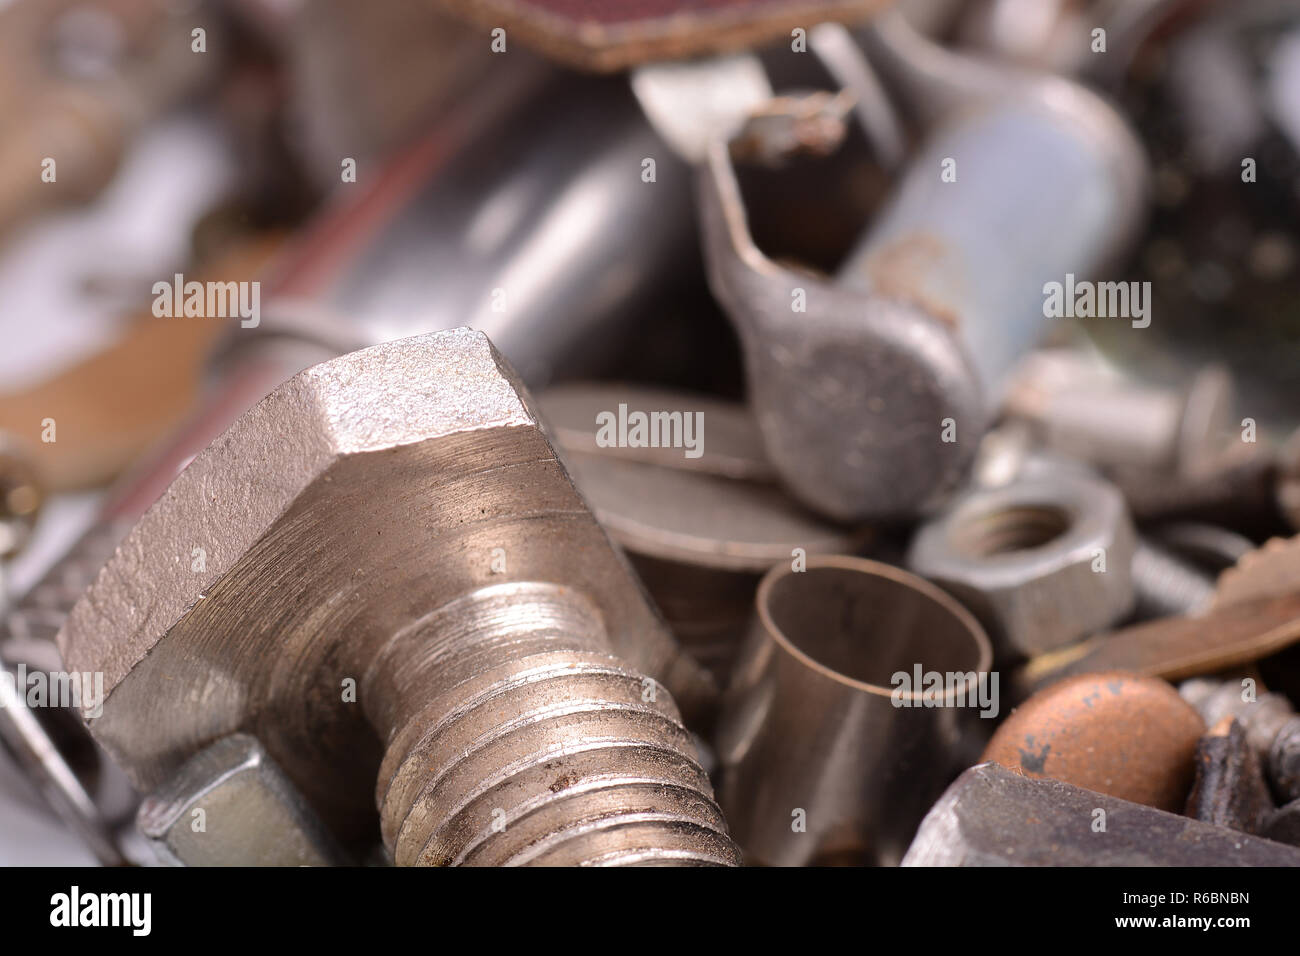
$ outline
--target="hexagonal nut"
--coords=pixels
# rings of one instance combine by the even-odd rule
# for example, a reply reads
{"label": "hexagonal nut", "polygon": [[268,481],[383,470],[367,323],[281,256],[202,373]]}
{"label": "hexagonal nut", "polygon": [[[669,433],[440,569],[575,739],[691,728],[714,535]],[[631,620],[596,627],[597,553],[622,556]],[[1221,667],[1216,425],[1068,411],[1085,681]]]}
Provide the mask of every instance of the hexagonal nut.
{"label": "hexagonal nut", "polygon": [[1121,493],[1107,482],[1065,472],[992,489],[981,489],[962,496],[943,514],[920,528],[906,558],[909,567],[943,587],[968,606],[987,627],[1001,658],[1030,656],[1065,645],[1116,622],[1131,610],[1135,601],[1130,567],[1137,539]]}

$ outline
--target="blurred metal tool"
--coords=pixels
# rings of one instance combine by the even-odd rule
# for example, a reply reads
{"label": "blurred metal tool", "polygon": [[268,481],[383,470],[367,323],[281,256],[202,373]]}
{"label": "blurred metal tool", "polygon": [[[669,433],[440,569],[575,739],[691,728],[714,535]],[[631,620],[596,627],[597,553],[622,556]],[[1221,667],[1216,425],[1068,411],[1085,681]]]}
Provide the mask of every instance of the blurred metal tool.
{"label": "blurred metal tool", "polygon": [[1226,369],[1212,365],[1199,370],[1186,390],[1165,389],[1127,381],[1113,372],[1097,370],[1079,354],[1059,349],[1031,354],[1011,375],[1003,408],[1005,414],[1031,422],[1046,447],[1099,466],[1122,466],[1152,474],[1204,474],[1211,468],[1225,446],[1232,409],[1232,381]]}
{"label": "blurred metal tool", "polygon": [[1153,165],[1154,214],[1135,265],[1135,279],[1151,282],[1154,323],[1145,335],[1131,335],[1102,323],[1089,324],[1091,336],[1118,362],[1146,377],[1176,378],[1179,368],[1220,362],[1233,369],[1243,410],[1261,429],[1296,427],[1296,371],[1300,347],[1300,322],[1294,304],[1300,291],[1300,257],[1294,229],[1300,153],[1286,131],[1286,112],[1276,110],[1278,83],[1300,91],[1300,74],[1287,72],[1288,38],[1300,25],[1300,8],[1286,0],[1157,0],[1149,3],[1118,3],[1114,9],[1164,8],[1136,47],[1122,49],[1107,26],[1110,43],[1105,54],[1086,56],[1092,77],[1122,98],[1144,140]]}
{"label": "blurred metal tool", "polygon": [[806,571],[778,565],[760,583],[754,624],[726,696],[715,743],[721,767],[720,799],[733,833],[750,863],[781,865],[838,862],[897,863],[925,809],[965,759],[978,733],[978,708],[997,710],[997,685],[988,678],[992,650],[981,628],[968,612],[936,587],[898,568],[852,557],[808,558]]}
{"label": "blurred metal tool", "polygon": [[1288,437],[1279,454],[1279,472],[1277,480],[1276,495],[1278,505],[1289,524],[1295,530],[1300,531],[1300,428]]}
{"label": "blurred metal tool", "polygon": [[84,842],[102,865],[120,866],[126,862],[109,827],[91,795],[63,755],[58,744],[24,698],[28,689],[20,685],[19,674],[0,657],[0,742],[13,757],[53,810]]}
{"label": "blurred metal tool", "polygon": [[[30,452],[7,434],[0,430],[0,560],[6,559],[22,549],[29,538],[46,493],[45,488],[31,460]],[[7,606],[6,596],[0,587],[0,611]]]}
{"label": "blurred metal tool", "polygon": [[1250,539],[1230,529],[1206,523],[1188,521],[1184,522],[1171,522],[1152,528],[1148,533],[1150,538],[1207,573],[1218,574],[1236,564],[1256,547]]}
{"label": "blurred metal tool", "polygon": [[[0,8],[0,105],[7,123],[0,144],[0,235],[40,210],[91,198],[109,181],[129,140],[149,119],[195,93],[216,74],[221,58],[215,46],[224,24],[210,4],[179,5],[158,0],[125,0],[112,4],[89,4],[58,0],[25,0]],[[191,31],[199,26],[208,32],[213,53],[199,56],[191,51]],[[54,159],[53,178],[48,177],[47,159]]]}
{"label": "blurred metal tool", "polygon": [[1137,599],[1134,616],[1138,620],[1149,620],[1181,615],[1194,616],[1201,614],[1213,604],[1215,593],[1215,581],[1213,576],[1202,571],[1161,544],[1141,537],[1133,553],[1131,566],[1134,589]]}
{"label": "blurred metal tool", "polygon": [[[770,158],[786,142],[823,152],[837,143],[833,99],[780,98],[729,143],[714,141],[700,178],[701,216],[711,285],[737,325],[745,355],[751,400],[775,467],[792,491],[809,506],[837,519],[908,515],[930,508],[955,487],[972,456],[1007,370],[1044,333],[1043,284],[1113,265],[1133,237],[1141,218],[1146,172],[1142,150],[1118,114],[1098,97],[1064,79],[1000,68],[949,53],[912,32],[901,19],[885,15],[868,32],[870,61],[924,120],[935,123],[929,142],[909,161],[894,193],[832,282],[783,267],[764,256],[749,234],[744,203],[732,161],[746,151]],[[956,156],[955,182],[941,177]]]}
{"label": "blurred metal tool", "polygon": [[773,92],[763,63],[754,54],[737,54],[731,56],[681,62],[653,63],[641,66],[631,74],[631,86],[648,120],[679,156],[692,163],[704,160],[710,140],[717,137],[729,138],[740,129],[746,116],[773,96]]}
{"label": "blurred metal tool", "polygon": [[988,762],[969,769],[958,778],[927,815],[903,861],[904,866],[1175,866],[1198,867],[1254,866],[1300,866],[1300,850],[1288,846],[1052,780],[1033,779]]}
{"label": "blurred metal tool", "polygon": [[[686,168],[650,128],[623,80],[566,77],[521,53],[504,58],[471,97],[457,102],[422,139],[401,152],[316,223],[276,266],[263,292],[263,320],[256,330],[236,330],[230,346],[236,350],[259,336],[296,335],[342,352],[417,333],[467,326],[487,333],[530,385],[542,385],[559,371],[592,371],[621,333],[658,299],[665,273],[688,264],[693,226]],[[646,159],[655,161],[653,182],[642,179]]]}
{"label": "blurred metal tool", "polygon": [[[125,330],[106,348],[30,386],[16,391],[0,391],[0,432],[10,432],[19,437],[51,493],[99,486],[117,477],[173,429],[181,425],[204,396],[204,375],[209,354],[225,328],[218,316],[194,316],[181,320],[153,315],[145,308],[124,317]],[[224,282],[256,280],[283,240],[279,234],[258,233],[238,243],[194,272],[196,280]],[[50,419],[57,423],[57,441],[42,441],[42,432]],[[6,468],[0,457],[0,474]]]}
{"label": "blurred metal tool", "polygon": [[406,0],[373,0],[361,5],[349,0],[316,0],[288,4],[275,0],[239,0],[234,7],[262,32],[283,58],[288,110],[295,134],[293,147],[320,185],[339,189],[341,158],[349,157],[357,162],[358,182],[366,181],[393,153],[421,136],[456,98],[473,98],[489,73],[503,66],[479,33],[429,3],[411,3]]}

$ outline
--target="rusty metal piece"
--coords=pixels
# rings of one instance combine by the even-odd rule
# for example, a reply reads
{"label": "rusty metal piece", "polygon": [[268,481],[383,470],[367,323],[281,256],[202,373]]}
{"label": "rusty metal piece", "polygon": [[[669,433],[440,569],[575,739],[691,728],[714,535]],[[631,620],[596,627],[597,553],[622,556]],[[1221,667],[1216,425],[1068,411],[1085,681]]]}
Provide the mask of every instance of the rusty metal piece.
{"label": "rusty metal piece", "polygon": [[939,584],[971,608],[989,630],[1001,657],[1012,659],[1040,653],[1075,641],[1122,618],[1133,607],[1134,595],[1131,573],[1136,537],[1119,492],[1101,479],[1061,472],[996,487],[975,489],[958,498],[947,510],[917,530],[905,559],[910,569]]}
{"label": "rusty metal piece", "polygon": [[1033,658],[1016,673],[1014,681],[1017,699],[1066,676],[1109,671],[1121,671],[1173,681],[1247,664],[1283,649],[1300,640],[1300,593],[1237,604],[1195,618],[1179,617],[1151,621],[1104,634]]}
{"label": "rusty metal piece", "polygon": [[57,640],[70,668],[103,672],[107,698],[91,729],[142,790],[152,790],[214,738],[241,731],[256,736],[337,837],[352,845],[373,831],[376,802],[382,831],[396,863],[734,862],[735,854],[668,689],[698,694],[702,675],[677,649],[559,464],[516,377],[482,334],[456,329],[362,350],[307,370],[274,391],[193,460],[135,527],[71,614]]}
{"label": "rusty metal piece", "polygon": [[1226,716],[1233,716],[1241,722],[1248,741],[1262,762],[1270,782],[1282,801],[1300,798],[1300,720],[1287,697],[1277,693],[1256,691],[1254,682],[1200,678],[1183,682],[1179,691],[1201,714],[1207,723],[1216,723]]}
{"label": "rusty metal piece", "polygon": [[1242,556],[1236,565],[1220,573],[1209,610],[1197,617],[1170,617],[1135,625],[1035,657],[1012,678],[1017,699],[1067,675],[1112,670],[1120,670],[1173,681],[1222,671],[1254,662],[1300,641],[1300,593],[1295,585],[1300,576],[1300,538],[1274,539]]}
{"label": "rusty metal piece", "polygon": [[1196,755],[1196,776],[1186,807],[1186,815],[1201,821],[1250,833],[1260,833],[1275,810],[1259,761],[1240,722],[1230,715],[1225,715],[1198,741]]}
{"label": "rusty metal piece", "polygon": [[1031,778],[988,762],[969,769],[957,779],[927,815],[903,861],[904,866],[1164,866],[1209,867],[1246,866],[1300,866],[1300,851],[1288,846],[1052,780]]}
{"label": "rusty metal piece", "polygon": [[1273,538],[1241,557],[1235,566],[1225,569],[1218,578],[1213,607],[1224,608],[1247,602],[1293,594],[1300,590],[1300,536],[1289,538]]}
{"label": "rusty metal piece", "polygon": [[1276,527],[1276,469],[1272,456],[1255,452],[1252,446],[1242,444],[1205,473],[1169,477],[1155,482],[1147,472],[1121,468],[1112,469],[1111,477],[1123,492],[1136,521],[1198,520],[1244,528],[1254,526]]}
{"label": "rusty metal piece", "polygon": [[615,71],[642,63],[739,50],[790,37],[793,28],[808,30],[822,21],[852,22],[862,20],[884,7],[888,0],[710,0],[705,4],[678,0],[643,0],[635,4],[600,0],[438,0],[444,7],[483,26],[485,45],[491,41],[486,31],[502,27],[509,39],[515,38],[564,63],[588,70]]}
{"label": "rusty metal piece", "polygon": [[990,678],[991,648],[975,618],[944,592],[901,569],[855,557],[809,557],[805,571],[777,565],[760,583],[753,627],[728,690],[715,741],[722,772],[720,795],[730,823],[748,861],[776,865],[855,861],[894,864],[900,859],[924,811],[980,738],[978,713],[994,718],[998,705],[996,680]]}
{"label": "rusty metal piece", "polygon": [[1032,777],[1045,777],[1165,810],[1182,811],[1193,776],[1197,742],[1206,729],[1200,715],[1165,681],[1120,673],[1081,675],[1063,680],[1039,692],[1017,708],[996,731],[982,757]]}
{"label": "rusty metal piece", "polygon": [[[21,390],[0,393],[0,430],[11,432],[24,442],[52,491],[94,487],[113,479],[183,420],[199,399],[207,356],[228,324],[219,317],[159,318],[146,311],[130,317],[127,329],[114,344],[43,381]],[[259,234],[227,251],[196,274],[197,281],[253,281],[284,240],[277,234]],[[46,418],[57,422],[57,442],[41,441]]]}

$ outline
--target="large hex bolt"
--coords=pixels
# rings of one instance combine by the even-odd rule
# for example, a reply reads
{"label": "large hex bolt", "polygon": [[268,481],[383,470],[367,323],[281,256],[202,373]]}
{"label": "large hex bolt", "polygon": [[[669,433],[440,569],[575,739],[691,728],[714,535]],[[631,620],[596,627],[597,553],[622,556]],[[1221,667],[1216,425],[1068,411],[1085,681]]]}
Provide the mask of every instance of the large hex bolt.
{"label": "large hex bolt", "polygon": [[734,863],[738,857],[666,685],[687,688],[696,677],[562,468],[514,374],[482,334],[457,329],[366,349],[308,369],[271,393],[193,461],[137,524],[71,614],[58,641],[70,669],[103,672],[106,700],[91,729],[143,790],[153,790],[212,740],[238,731],[256,736],[334,834],[356,847],[374,831],[371,783],[377,770],[381,831],[397,864]]}

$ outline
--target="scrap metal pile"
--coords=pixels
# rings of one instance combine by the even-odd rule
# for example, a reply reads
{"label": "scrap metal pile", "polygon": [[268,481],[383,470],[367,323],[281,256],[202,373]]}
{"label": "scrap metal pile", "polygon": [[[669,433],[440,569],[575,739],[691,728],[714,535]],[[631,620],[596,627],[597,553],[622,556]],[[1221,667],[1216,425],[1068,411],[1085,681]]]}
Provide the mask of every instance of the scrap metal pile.
{"label": "scrap metal pile", "polygon": [[0,861],[216,865],[1300,865],[1300,7],[1271,0],[742,0],[573,3],[568,0],[210,0],[16,0],[0,7],[0,384]]}

